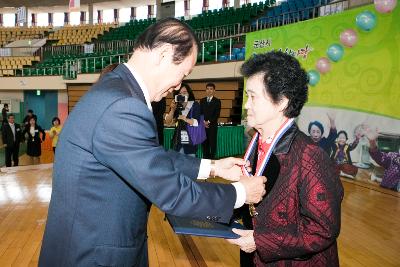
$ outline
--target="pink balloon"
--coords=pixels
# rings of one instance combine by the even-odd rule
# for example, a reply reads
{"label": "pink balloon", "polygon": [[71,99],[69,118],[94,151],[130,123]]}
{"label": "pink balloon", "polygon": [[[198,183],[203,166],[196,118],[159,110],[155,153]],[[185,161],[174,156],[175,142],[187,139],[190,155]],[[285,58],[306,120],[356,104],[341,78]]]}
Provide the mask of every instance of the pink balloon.
{"label": "pink balloon", "polygon": [[340,40],[342,44],[348,47],[352,47],[357,43],[358,39],[357,32],[352,29],[346,29],[348,30],[344,30],[340,35]]}
{"label": "pink balloon", "polygon": [[331,67],[329,59],[325,57],[323,57],[319,59],[316,64],[316,68],[321,74],[325,74],[325,73],[329,72]]}
{"label": "pink balloon", "polygon": [[397,0],[374,0],[374,4],[376,9],[379,13],[388,13],[392,11],[396,6],[397,4]]}

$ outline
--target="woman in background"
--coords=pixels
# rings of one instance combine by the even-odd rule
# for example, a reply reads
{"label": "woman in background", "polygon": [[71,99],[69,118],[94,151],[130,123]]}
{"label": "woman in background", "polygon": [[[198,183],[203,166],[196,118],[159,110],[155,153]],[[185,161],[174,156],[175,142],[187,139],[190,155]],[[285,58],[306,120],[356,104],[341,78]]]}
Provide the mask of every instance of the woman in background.
{"label": "woman in background", "polygon": [[337,137],[337,130],[336,128],[334,115],[329,113],[327,114],[330,124],[329,134],[328,137],[323,137],[324,132],[324,128],[321,122],[317,121],[310,122],[308,128],[308,132],[313,142],[320,146],[322,149],[330,155],[331,153],[332,147],[334,144]]}
{"label": "woman in background", "polygon": [[[32,116],[29,120],[29,124],[25,126],[24,135],[27,135],[27,155],[31,157],[31,163],[34,164],[40,164],[41,148],[41,142],[45,140],[45,132],[40,126],[36,124],[36,118]],[[42,136],[39,136],[41,132]]]}
{"label": "woman in background", "polygon": [[[182,83],[181,87],[178,91],[174,91],[174,98],[171,102],[170,112],[166,115],[165,119],[167,124],[174,122],[176,122],[175,132],[173,138],[173,143],[172,145],[173,149],[179,152],[190,155],[195,156],[197,149],[197,145],[194,145],[191,143],[189,135],[186,129],[187,125],[198,127],[200,118],[200,107],[199,103],[195,101],[195,98],[192,90],[188,84]],[[175,98],[178,98],[181,97],[183,101],[179,101],[175,102]]]}
{"label": "woman in background", "polygon": [[55,153],[56,146],[58,141],[58,137],[60,133],[62,128],[60,120],[58,117],[54,117],[52,120],[52,124],[53,126],[50,130],[50,131],[49,135],[52,140],[52,143],[53,153]]}
{"label": "woman in background", "polygon": [[331,158],[337,165],[338,170],[340,171],[340,175],[349,178],[354,179],[358,171],[357,167],[353,165],[351,157],[350,152],[354,150],[357,146],[361,137],[361,133],[356,133],[355,139],[352,143],[348,143],[348,136],[347,132],[342,130],[338,132],[337,136],[337,140],[334,146],[332,147]]}
{"label": "woman in background", "polygon": [[376,128],[374,131],[371,127],[367,126],[365,132],[370,144],[369,152],[371,157],[374,161],[385,169],[382,180],[380,186],[386,188],[396,191],[400,192],[400,151],[388,152],[383,152],[378,149],[377,144],[377,139],[379,134]]}

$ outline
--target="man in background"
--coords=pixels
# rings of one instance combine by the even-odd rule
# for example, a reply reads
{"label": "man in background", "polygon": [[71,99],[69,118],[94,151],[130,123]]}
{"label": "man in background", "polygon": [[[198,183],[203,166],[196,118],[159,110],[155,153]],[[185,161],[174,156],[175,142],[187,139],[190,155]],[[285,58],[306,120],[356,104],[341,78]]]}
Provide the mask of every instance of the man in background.
{"label": "man in background", "polygon": [[34,118],[37,123],[37,117],[34,113],[32,109],[30,109],[26,112],[28,113],[25,117],[23,121],[23,123],[25,126],[28,125],[31,118]]}
{"label": "man in background", "polygon": [[2,138],[3,144],[5,148],[5,159],[6,167],[12,167],[12,161],[14,162],[14,166],[18,166],[19,152],[19,147],[22,137],[22,130],[19,124],[15,123],[15,119],[13,114],[8,114],[8,123],[7,121],[3,124],[2,131]]}
{"label": "man in background", "polygon": [[9,104],[5,103],[2,110],[2,118],[3,124],[6,123],[7,123],[7,114],[9,110],[8,105]]}
{"label": "man in background", "polygon": [[218,119],[220,115],[221,105],[221,101],[215,97],[215,83],[208,83],[206,86],[206,97],[202,98],[200,101],[201,112],[204,116],[204,120],[205,124],[207,139],[203,143],[203,148],[204,158],[211,159],[215,159],[217,144]]}

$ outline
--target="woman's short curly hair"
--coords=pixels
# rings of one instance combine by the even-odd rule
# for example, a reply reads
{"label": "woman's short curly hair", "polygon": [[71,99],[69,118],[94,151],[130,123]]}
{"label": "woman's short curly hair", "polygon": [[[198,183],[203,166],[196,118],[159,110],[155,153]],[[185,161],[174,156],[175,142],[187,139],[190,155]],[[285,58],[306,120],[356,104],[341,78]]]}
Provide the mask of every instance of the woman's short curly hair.
{"label": "woman's short curly hair", "polygon": [[297,59],[285,53],[277,51],[273,51],[262,54],[258,54],[254,55],[242,65],[241,72],[244,77],[250,77],[262,73],[264,82],[264,87],[267,93],[272,99],[273,103],[278,104],[282,97],[285,97],[289,100],[288,105],[284,111],[284,115],[289,118],[297,117],[300,113],[302,108],[307,101],[308,97],[308,76],[305,70],[301,66]]}

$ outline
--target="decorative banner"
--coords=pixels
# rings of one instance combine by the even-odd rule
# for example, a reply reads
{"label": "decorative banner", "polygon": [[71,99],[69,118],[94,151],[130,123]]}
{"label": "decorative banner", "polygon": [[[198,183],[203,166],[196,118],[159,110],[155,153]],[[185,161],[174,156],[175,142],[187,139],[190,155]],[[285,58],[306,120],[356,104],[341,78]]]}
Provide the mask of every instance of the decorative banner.
{"label": "decorative banner", "polygon": [[92,54],[94,51],[94,44],[84,44],[84,53],[87,54]]}
{"label": "decorative banner", "polygon": [[18,25],[20,23],[27,23],[27,14],[26,7],[21,7],[17,8],[16,17],[17,15],[17,21]]}
{"label": "decorative banner", "polygon": [[69,11],[79,11],[80,9],[80,0],[70,0],[69,3]]}
{"label": "decorative banner", "polygon": [[[382,186],[395,190],[400,184],[383,175],[385,167],[380,165],[377,155],[369,151],[370,143],[371,129],[378,130],[378,150],[383,153],[391,153],[400,159],[400,88],[400,8],[389,9],[397,0],[385,5],[385,9],[375,4],[345,11],[341,13],[247,34],[246,39],[246,60],[255,53],[262,53],[273,50],[280,50],[296,57],[308,73],[310,80],[309,99],[297,122],[302,131],[311,136],[311,129],[318,131],[315,141],[319,144],[322,139],[328,145],[326,151],[337,164],[342,176],[369,182],[376,181]],[[243,107],[248,99],[244,93]],[[245,125],[245,109],[242,114]],[[388,10],[385,14],[380,14],[384,10]],[[398,181],[400,175],[396,173]]]}
{"label": "decorative banner", "polygon": [[[373,4],[364,7],[348,10],[342,13],[323,17],[275,28],[250,33],[246,34],[246,60],[254,53],[261,53],[273,50],[280,50],[295,56],[307,71],[315,69],[317,61],[326,56],[326,51],[331,44],[340,42],[340,34],[347,29],[354,29],[357,33],[358,44],[351,48],[345,46],[343,58],[338,62],[332,62],[330,71],[321,76],[318,84],[310,89],[308,106],[327,106],[348,109],[381,115],[393,118],[400,119],[400,109],[398,105],[400,101],[400,32],[399,28],[400,22],[400,8],[396,8],[389,14],[382,15],[376,12]],[[372,13],[379,21],[373,31],[367,32],[357,29],[355,21],[357,16],[366,11]],[[245,104],[247,98],[245,93],[243,99]]]}

